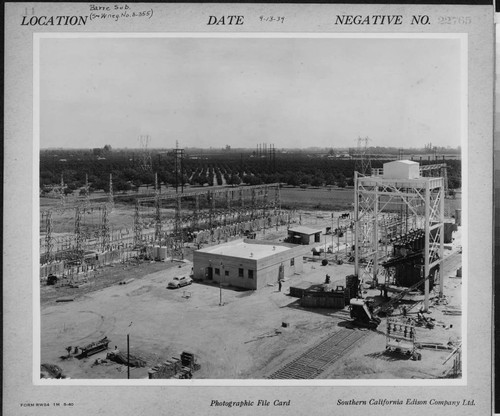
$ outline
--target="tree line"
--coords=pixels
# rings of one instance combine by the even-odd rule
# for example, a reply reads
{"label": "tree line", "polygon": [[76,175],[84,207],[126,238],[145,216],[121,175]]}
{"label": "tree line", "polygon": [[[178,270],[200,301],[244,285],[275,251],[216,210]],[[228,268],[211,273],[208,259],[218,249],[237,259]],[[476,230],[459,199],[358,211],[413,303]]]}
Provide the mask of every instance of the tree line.
{"label": "tree line", "polygon": [[[154,186],[156,172],[159,184],[170,186],[183,185],[200,186],[235,185],[245,184],[252,185],[279,183],[296,187],[311,187],[333,186],[344,187],[353,185],[356,159],[329,158],[325,155],[314,155],[302,153],[279,154],[273,157],[269,155],[257,157],[254,153],[195,156],[186,153],[182,161],[175,161],[174,155],[167,152],[152,152],[148,154],[139,151],[113,150],[109,147],[101,150],[42,150],[40,154],[40,189],[42,194],[50,192],[51,187],[59,185],[62,179],[65,185],[65,193],[69,194],[79,190],[85,185],[86,175],[91,191],[109,191],[109,179],[111,173],[114,192],[124,192],[136,190],[143,186],[150,187]],[[446,163],[448,167],[448,185],[451,190],[461,187],[461,160],[440,160],[420,161],[425,164]],[[377,160],[371,162],[371,168],[382,168],[384,163],[391,160]]]}

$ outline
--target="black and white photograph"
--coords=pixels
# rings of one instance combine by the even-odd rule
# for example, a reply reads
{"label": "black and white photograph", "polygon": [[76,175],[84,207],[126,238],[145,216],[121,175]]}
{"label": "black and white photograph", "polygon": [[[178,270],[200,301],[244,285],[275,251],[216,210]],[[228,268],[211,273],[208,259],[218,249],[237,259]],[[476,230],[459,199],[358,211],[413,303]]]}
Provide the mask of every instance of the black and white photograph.
{"label": "black and white photograph", "polygon": [[43,37],[39,40],[40,156],[40,297],[41,377],[81,379],[258,379],[262,380],[462,378],[462,234],[462,151],[465,98],[464,41],[460,36],[367,36],[169,37]]}
{"label": "black and white photograph", "polygon": [[483,6],[263,5],[100,3],[11,4],[7,9],[4,237],[4,351],[8,398],[3,409],[9,414],[180,414],[260,413],[298,415],[313,411],[320,415],[439,414],[476,415],[492,413],[492,240],[494,43],[492,10]]}

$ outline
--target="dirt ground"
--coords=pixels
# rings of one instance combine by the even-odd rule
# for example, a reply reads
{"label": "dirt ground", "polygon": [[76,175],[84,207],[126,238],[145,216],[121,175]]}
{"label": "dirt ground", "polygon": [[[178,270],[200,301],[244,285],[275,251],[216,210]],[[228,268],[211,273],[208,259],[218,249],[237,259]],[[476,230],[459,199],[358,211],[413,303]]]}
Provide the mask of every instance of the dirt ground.
{"label": "dirt ground", "polygon": [[[288,295],[289,287],[304,281],[323,284],[326,274],[330,275],[334,284],[345,285],[345,276],[353,273],[353,266],[349,264],[321,266],[320,262],[306,261],[303,272],[288,279],[280,292],[276,286],[269,286],[257,291],[247,291],[211,284],[197,283],[175,290],[166,289],[168,283],[175,275],[189,275],[192,265],[189,254],[185,262],[145,263],[134,266],[121,264],[103,269],[85,285],[74,289],[42,286],[41,291],[41,362],[59,365],[65,375],[73,379],[123,379],[127,377],[127,366],[111,363],[95,364],[97,358],[105,358],[106,351],[80,360],[74,357],[65,359],[67,346],[83,346],[106,336],[111,340],[110,348],[126,351],[128,334],[130,338],[130,353],[147,361],[146,368],[131,368],[131,378],[147,378],[149,368],[185,351],[194,352],[201,367],[193,376],[198,379],[257,379],[266,377],[326,337],[345,327],[349,320],[347,310],[307,309],[301,307],[298,299]],[[451,360],[442,365],[450,351],[421,350],[422,361],[412,361],[406,357],[385,353],[385,319],[376,331],[372,331],[325,371],[320,378],[329,379],[434,378],[443,376],[451,367]],[[417,328],[417,342],[456,343],[460,340],[462,316],[444,314],[445,310],[454,307],[461,310],[461,279],[456,277],[456,270],[461,264],[459,232],[456,239],[446,250],[446,259],[443,273],[445,298],[439,303],[432,301],[428,316],[434,319],[435,329]],[[312,212],[303,222],[317,225],[321,222],[328,224],[327,216]],[[380,291],[364,287],[364,296],[380,300]],[[279,239],[285,232],[268,230],[264,238]],[[73,297],[71,302],[55,302],[62,297]],[[410,316],[415,316],[419,308],[419,304],[410,311]],[[134,279],[123,286],[117,283]]]}

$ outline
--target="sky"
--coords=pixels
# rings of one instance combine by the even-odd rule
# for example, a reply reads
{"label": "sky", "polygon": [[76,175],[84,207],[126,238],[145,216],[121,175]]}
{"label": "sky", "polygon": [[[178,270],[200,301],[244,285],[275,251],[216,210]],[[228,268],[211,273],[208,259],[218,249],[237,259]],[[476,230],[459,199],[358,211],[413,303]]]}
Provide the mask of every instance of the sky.
{"label": "sky", "polygon": [[458,39],[292,38],[41,38],[40,46],[40,147],[93,148],[109,144],[114,148],[140,148],[140,136],[149,135],[149,148],[160,148],[187,147],[221,148],[225,146],[254,148],[257,143],[273,144],[276,148],[335,147],[356,147],[358,137],[370,137],[369,146],[422,147],[431,141],[434,146],[460,146],[460,121],[461,91],[460,44]]}

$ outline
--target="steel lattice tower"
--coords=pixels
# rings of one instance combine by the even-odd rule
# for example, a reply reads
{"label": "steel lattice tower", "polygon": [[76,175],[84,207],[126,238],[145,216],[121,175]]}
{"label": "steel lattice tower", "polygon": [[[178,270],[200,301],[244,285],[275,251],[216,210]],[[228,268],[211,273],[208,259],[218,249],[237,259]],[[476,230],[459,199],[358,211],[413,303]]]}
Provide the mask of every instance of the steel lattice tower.
{"label": "steel lattice tower", "polygon": [[192,225],[193,229],[197,229],[199,226],[200,205],[199,195],[197,194],[195,195],[195,199],[194,210],[192,216]]}
{"label": "steel lattice tower", "polygon": [[238,218],[238,222],[241,222],[242,220],[242,214],[244,210],[244,205],[243,190],[241,187],[238,193],[239,205]]}
{"label": "steel lattice tower", "polygon": [[183,259],[183,250],[182,252],[183,244],[183,237],[182,218],[182,214],[181,199],[180,195],[177,195],[176,200],[175,214],[174,225],[174,255],[180,255]]}
{"label": "steel lattice tower", "polygon": [[161,232],[162,228],[161,217],[161,206],[160,191],[158,183],[158,177],[156,172],[155,174],[155,239],[157,242],[161,242]]}
{"label": "steel lattice tower", "polygon": [[141,148],[140,167],[143,172],[151,172],[152,170],[152,164],[151,155],[148,148],[150,140],[150,136],[148,135],[140,135],[139,138]]}
{"label": "steel lattice tower", "polygon": [[45,212],[45,218],[46,234],[45,238],[46,256],[46,262],[50,264],[53,260],[53,249],[52,226],[52,211],[49,210]]}
{"label": "steel lattice tower", "polygon": [[175,182],[176,192],[178,192],[179,182],[180,181],[181,188],[181,192],[185,191],[184,190],[184,161],[183,163],[184,155],[184,149],[178,148],[178,142],[176,142],[176,148],[174,149],[175,177]]}
{"label": "steel lattice tower", "polygon": [[251,190],[251,220],[253,220],[255,216],[256,195],[256,190],[257,189],[253,188]]}
{"label": "steel lattice tower", "polygon": [[357,154],[355,162],[355,171],[359,172],[362,175],[371,175],[371,161],[367,151],[369,138],[367,137],[363,138],[359,137],[358,140],[357,150]]}
{"label": "steel lattice tower", "polygon": [[74,231],[76,243],[75,252],[77,259],[83,259],[83,247],[85,238],[84,234],[81,229],[82,225],[82,210],[86,209],[78,206],[75,209],[75,226]]}
{"label": "steel lattice tower", "polygon": [[63,174],[61,174],[60,194],[60,205],[63,206],[65,205],[65,195],[64,191],[66,187],[64,183]]}
{"label": "steel lattice tower", "polygon": [[102,240],[101,249],[103,252],[109,250],[111,241],[110,236],[109,220],[108,215],[108,208],[105,204],[102,207]]}
{"label": "steel lattice tower", "polygon": [[136,201],[135,207],[134,218],[134,245],[135,247],[139,246],[142,242],[142,238],[141,231],[142,231],[140,219],[140,206],[139,201]]}
{"label": "steel lattice tower", "polygon": [[[359,276],[360,272],[360,261],[365,260],[372,268],[371,272],[373,279],[377,280],[379,258],[384,254],[379,248],[384,226],[383,212],[392,204],[398,204],[405,208],[419,223],[416,227],[424,230],[424,239],[425,245],[423,255],[424,262],[422,272],[425,277],[424,290],[425,297],[424,306],[427,311],[429,304],[429,277],[431,268],[440,264],[441,271],[444,254],[444,182],[442,177],[423,177],[424,168],[417,179],[387,179],[377,173],[371,176],[361,176],[355,171],[355,196],[354,200],[355,230],[355,274]],[[440,279],[439,294],[443,295],[443,278]],[[434,253],[438,253],[437,259]]]}
{"label": "steel lattice tower", "polygon": [[108,202],[112,207],[114,204],[114,200],[113,187],[112,174],[110,174],[109,179],[109,189],[108,198]]}

